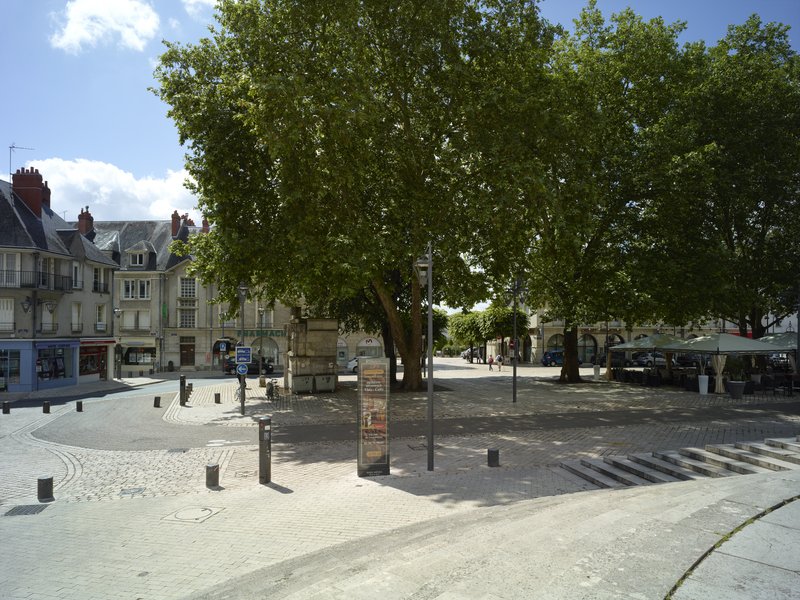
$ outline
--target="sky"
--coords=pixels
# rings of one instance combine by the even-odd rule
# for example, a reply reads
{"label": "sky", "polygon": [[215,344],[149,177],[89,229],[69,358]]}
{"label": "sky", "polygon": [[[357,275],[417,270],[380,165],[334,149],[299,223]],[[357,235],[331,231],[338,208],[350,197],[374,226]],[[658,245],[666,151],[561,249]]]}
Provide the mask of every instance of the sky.
{"label": "sky", "polygon": [[[0,48],[6,73],[5,91],[0,96],[0,151],[0,180],[21,167],[36,167],[52,189],[51,208],[68,221],[75,221],[82,208],[88,206],[95,220],[168,220],[173,212],[188,213],[199,226],[201,219],[194,197],[185,189],[184,152],[166,106],[148,88],[154,86],[153,71],[164,48],[162,40],[192,43],[204,36],[213,22],[214,0],[3,0],[0,24]],[[789,36],[794,48],[800,50],[800,0],[598,0],[598,6],[606,17],[629,6],[646,19],[661,16],[666,22],[687,21],[681,41],[703,40],[710,46],[724,36],[729,24],[740,24],[755,12],[766,22],[777,21],[793,26]],[[540,5],[544,18],[570,27],[586,0],[543,0]]]}

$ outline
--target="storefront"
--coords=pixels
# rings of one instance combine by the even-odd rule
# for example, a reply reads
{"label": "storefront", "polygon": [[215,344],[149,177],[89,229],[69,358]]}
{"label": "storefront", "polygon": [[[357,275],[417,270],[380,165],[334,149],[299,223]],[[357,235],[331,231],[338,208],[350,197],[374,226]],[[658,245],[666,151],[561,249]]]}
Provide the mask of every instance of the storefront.
{"label": "storefront", "polygon": [[139,377],[153,374],[157,369],[158,358],[157,357],[157,350],[153,338],[126,341],[121,346],[122,357],[121,358],[121,373],[122,377]]}
{"label": "storefront", "polygon": [[79,340],[66,340],[60,341],[54,340],[45,342],[38,342],[34,344],[34,374],[35,378],[32,390],[41,389],[49,389],[78,385],[78,371],[77,364],[79,353]]}
{"label": "storefront", "polygon": [[79,382],[82,383],[109,379],[109,374],[110,366],[114,363],[110,360],[115,342],[113,339],[105,339],[101,340],[95,339],[81,341],[80,347],[79,368]]}

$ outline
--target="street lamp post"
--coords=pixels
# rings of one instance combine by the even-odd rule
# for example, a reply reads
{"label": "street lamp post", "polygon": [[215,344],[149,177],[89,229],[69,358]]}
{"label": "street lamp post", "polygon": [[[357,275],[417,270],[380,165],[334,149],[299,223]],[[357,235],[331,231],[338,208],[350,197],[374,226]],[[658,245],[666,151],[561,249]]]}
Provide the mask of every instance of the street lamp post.
{"label": "street lamp post", "polygon": [[259,317],[259,376],[263,375],[263,322],[264,308],[260,305],[258,309]]}
{"label": "street lamp post", "polygon": [[512,317],[513,321],[513,341],[512,364],[512,403],[516,403],[517,399],[517,367],[519,347],[518,347],[519,341],[517,337],[517,319],[518,297],[522,290],[521,281],[517,278],[514,282],[512,291],[513,295],[513,313]]}
{"label": "street lamp post", "polygon": [[427,440],[427,471],[434,471],[434,435],[433,386],[433,323],[432,300],[432,248],[430,242],[427,247],[427,252],[425,257],[416,261],[415,265],[421,286],[427,283],[428,320],[427,327],[427,390],[428,394],[427,407],[427,419],[428,423]]}
{"label": "street lamp post", "polygon": [[[247,286],[244,282],[240,282],[238,289],[239,300],[240,304],[239,308],[241,317],[241,332],[239,344],[240,346],[244,346],[244,340],[245,336],[244,329],[244,307],[248,290]],[[240,383],[240,409],[241,415],[245,415],[245,397],[246,375],[239,375]]]}

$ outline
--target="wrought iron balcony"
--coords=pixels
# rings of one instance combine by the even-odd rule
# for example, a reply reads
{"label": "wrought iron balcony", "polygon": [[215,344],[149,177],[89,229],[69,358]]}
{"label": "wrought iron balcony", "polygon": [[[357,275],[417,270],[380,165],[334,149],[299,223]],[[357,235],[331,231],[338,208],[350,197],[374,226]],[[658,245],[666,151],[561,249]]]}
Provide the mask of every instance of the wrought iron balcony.
{"label": "wrought iron balcony", "polygon": [[43,323],[39,325],[38,333],[47,335],[48,334],[53,334],[57,333],[58,329],[58,323]]}
{"label": "wrought iron balcony", "polygon": [[72,323],[71,326],[71,332],[74,333],[81,333],[83,330],[83,323]]}
{"label": "wrought iron balcony", "polygon": [[103,322],[99,322],[95,323],[95,331],[98,332],[103,332],[107,331],[107,323]]}
{"label": "wrought iron balcony", "polygon": [[108,283],[102,282],[94,281],[92,291],[102,293],[108,293],[109,289]]}

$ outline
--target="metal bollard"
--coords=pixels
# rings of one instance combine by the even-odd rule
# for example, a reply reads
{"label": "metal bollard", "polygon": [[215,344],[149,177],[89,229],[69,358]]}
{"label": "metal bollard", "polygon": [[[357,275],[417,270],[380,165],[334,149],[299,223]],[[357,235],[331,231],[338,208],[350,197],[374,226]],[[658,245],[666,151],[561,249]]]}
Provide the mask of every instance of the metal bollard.
{"label": "metal bollard", "polygon": [[215,404],[220,404],[221,402],[221,394],[219,393],[215,393],[214,396],[214,400]]}
{"label": "metal bollard", "polygon": [[191,382],[187,384],[187,393],[190,394],[192,393],[193,389],[193,382],[192,384]]}
{"label": "metal bollard", "polygon": [[185,405],[187,397],[186,388],[186,375],[180,375],[179,384],[180,399],[179,401],[181,406]]}
{"label": "metal bollard", "polygon": [[488,449],[488,467],[500,467],[499,460],[499,449]]}
{"label": "metal bollard", "polygon": [[44,401],[43,404],[43,413],[50,413],[50,402],[48,401]]}
{"label": "metal bollard", "polygon": [[76,411],[79,412],[83,412],[83,402],[81,401],[77,401],[76,404]]}
{"label": "metal bollard", "polygon": [[207,464],[206,469],[206,487],[211,488],[219,488],[219,463],[213,463],[211,464]]}
{"label": "metal bollard", "polygon": [[2,413],[5,414],[10,414],[10,402],[8,401],[3,401],[2,406]]}
{"label": "metal bollard", "polygon": [[263,417],[259,419],[259,484],[269,484],[271,481],[271,439],[272,435],[271,426],[271,417]]}
{"label": "metal bollard", "polygon": [[154,402],[153,406],[156,408],[160,408],[161,397],[159,396],[155,396],[154,398]]}
{"label": "metal bollard", "polygon": [[44,476],[38,478],[38,483],[37,496],[39,501],[44,501],[53,500],[53,478],[51,477]]}

